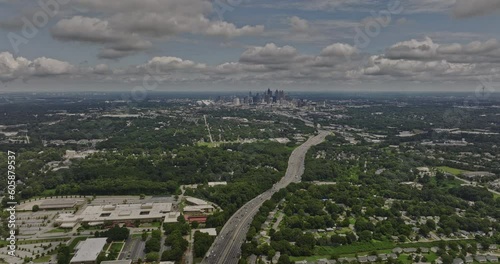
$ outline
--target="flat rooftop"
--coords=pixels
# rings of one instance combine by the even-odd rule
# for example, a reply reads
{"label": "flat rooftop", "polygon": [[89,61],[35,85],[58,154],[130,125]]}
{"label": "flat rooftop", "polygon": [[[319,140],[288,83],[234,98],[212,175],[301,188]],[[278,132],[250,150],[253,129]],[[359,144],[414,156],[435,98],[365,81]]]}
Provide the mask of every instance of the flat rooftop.
{"label": "flat rooftop", "polygon": [[205,201],[204,200],[192,197],[186,197],[186,201],[189,203],[196,205],[206,205],[209,204]]}
{"label": "flat rooftop", "polygon": [[103,249],[106,243],[107,238],[89,238],[84,241],[79,243],[77,246],[77,251],[74,256],[71,260],[70,263],[88,262],[92,262],[96,260],[98,256]]}
{"label": "flat rooftop", "polygon": [[96,206],[87,206],[83,212],[78,217],[84,222],[99,222],[107,220],[116,221],[135,220],[156,219],[163,220],[171,211],[172,207],[172,203],[146,203],[142,204],[112,204]]}
{"label": "flat rooftop", "polygon": [[51,209],[68,208],[72,208],[79,204],[83,203],[85,201],[82,199],[46,199],[39,205],[40,209]]}
{"label": "flat rooftop", "polygon": [[195,212],[207,210],[214,210],[214,207],[211,205],[206,204],[208,205],[203,205],[185,206],[183,209],[184,212]]}

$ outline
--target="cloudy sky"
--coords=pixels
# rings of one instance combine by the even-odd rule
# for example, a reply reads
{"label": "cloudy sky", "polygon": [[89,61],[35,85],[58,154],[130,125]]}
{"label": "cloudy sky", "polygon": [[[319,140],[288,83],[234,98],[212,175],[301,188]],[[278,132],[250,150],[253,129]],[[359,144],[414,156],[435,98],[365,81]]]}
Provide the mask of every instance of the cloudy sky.
{"label": "cloudy sky", "polygon": [[355,90],[390,91],[473,91],[479,84],[496,91],[500,80],[500,2],[496,0],[38,0],[0,0],[0,92],[19,91],[90,91],[127,90],[140,92],[150,90],[240,90],[272,88],[295,90],[344,91]]}

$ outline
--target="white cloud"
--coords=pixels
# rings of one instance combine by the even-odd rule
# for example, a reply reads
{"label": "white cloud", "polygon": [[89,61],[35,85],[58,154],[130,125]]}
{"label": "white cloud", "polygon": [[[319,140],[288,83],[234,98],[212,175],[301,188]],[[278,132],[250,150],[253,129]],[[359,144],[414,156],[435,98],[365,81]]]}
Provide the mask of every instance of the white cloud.
{"label": "white cloud", "polygon": [[124,57],[151,48],[153,39],[166,39],[184,34],[188,34],[229,38],[262,34],[265,29],[263,25],[250,26],[246,25],[239,27],[231,23],[210,18],[213,11],[213,7],[211,1],[201,0],[122,0],[118,2],[113,0],[76,0],[75,5],[88,9],[87,15],[97,12],[102,15],[98,17],[89,17],[77,16],[60,20],[52,29],[52,35],[57,39],[65,41],[76,41],[100,44],[104,45],[98,56],[111,59]]}
{"label": "white cloud", "polygon": [[304,33],[309,31],[310,29],[309,23],[307,20],[299,18],[300,17],[294,16],[289,18],[289,23],[292,30],[294,32]]}
{"label": "white cloud", "polygon": [[459,63],[471,63],[494,62],[500,62],[500,44],[495,38],[484,42],[476,41],[466,44],[450,43],[452,44],[436,44],[431,38],[427,37],[422,40],[411,40],[397,43],[388,48],[384,55],[388,58],[393,59],[424,60],[444,60]]}
{"label": "white cloud", "polygon": [[327,84],[331,82],[365,82],[374,81],[381,82],[390,81],[455,82],[476,80],[477,76],[487,76],[497,80],[500,76],[500,61],[499,42],[495,40],[465,44],[451,43],[436,43],[430,37],[419,40],[410,40],[396,43],[388,48],[383,54],[369,55],[361,53],[352,46],[342,43],[334,43],[323,48],[315,55],[303,54],[296,48],[289,45],[279,46],[273,43],[250,47],[243,51],[237,61],[230,61],[212,65],[173,56],[157,56],[144,63],[111,69],[108,64],[100,64],[82,69],[65,62],[43,57],[31,61],[21,57],[16,58],[9,53],[0,53],[0,80],[7,81],[52,76],[68,76],[73,79],[141,82],[146,77],[165,82],[201,82],[209,84],[245,82],[249,83],[260,82],[286,84]]}
{"label": "white cloud", "polygon": [[298,51],[292,46],[288,46],[278,47],[273,43],[269,43],[262,47],[252,47],[248,49],[242,54],[240,58],[240,62],[244,63],[253,64],[268,64],[266,65],[284,64],[289,63],[295,60],[298,55]]}
{"label": "white cloud", "polygon": [[125,32],[118,31],[113,28],[108,21],[89,17],[75,16],[69,19],[62,19],[52,28],[51,33],[54,38],[64,41],[78,41],[83,42],[105,44],[104,48],[100,51],[99,56],[101,58],[109,58],[111,59],[123,57],[145,50],[152,48],[152,43],[149,41],[141,39],[137,34],[128,34]]}
{"label": "white cloud", "polygon": [[324,56],[350,56],[354,55],[358,53],[358,49],[348,44],[340,43],[335,43],[325,48],[321,51],[321,55]]}
{"label": "white cloud", "polygon": [[10,81],[18,79],[28,79],[32,77],[45,77],[50,76],[70,74],[75,72],[76,68],[72,65],[66,62],[44,57],[38,58],[32,61],[22,57],[14,57],[10,52],[2,52],[0,55],[0,81]]}

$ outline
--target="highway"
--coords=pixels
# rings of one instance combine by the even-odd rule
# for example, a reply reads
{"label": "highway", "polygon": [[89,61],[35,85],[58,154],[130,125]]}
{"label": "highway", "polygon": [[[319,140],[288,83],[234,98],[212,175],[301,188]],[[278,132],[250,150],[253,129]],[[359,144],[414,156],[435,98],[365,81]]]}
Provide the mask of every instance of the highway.
{"label": "highway", "polygon": [[241,253],[241,247],[246,238],[246,235],[253,218],[258,211],[263,202],[271,198],[274,193],[294,182],[299,182],[304,171],[304,162],[307,151],[313,146],[321,143],[330,132],[324,131],[320,131],[318,135],[312,137],[294,150],[289,158],[287,170],[284,177],[270,189],[261,194],[244,205],[234,214],[231,217],[224,226],[205,256],[202,262],[204,264],[237,264]]}

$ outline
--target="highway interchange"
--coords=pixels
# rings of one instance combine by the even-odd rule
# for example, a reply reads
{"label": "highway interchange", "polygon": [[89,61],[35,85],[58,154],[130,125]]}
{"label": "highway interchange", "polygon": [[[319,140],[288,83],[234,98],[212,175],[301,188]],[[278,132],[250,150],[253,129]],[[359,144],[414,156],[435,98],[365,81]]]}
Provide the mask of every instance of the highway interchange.
{"label": "highway interchange", "polygon": [[258,211],[261,205],[267,200],[271,198],[273,194],[283,188],[286,188],[291,182],[299,182],[304,171],[304,162],[307,151],[313,146],[322,143],[329,132],[320,130],[319,134],[310,138],[304,143],[295,149],[290,156],[286,173],[284,177],[270,189],[256,197],[241,207],[226,223],[211,246],[202,262],[204,264],[237,264],[241,254],[241,247],[245,240],[250,225],[255,215]]}

